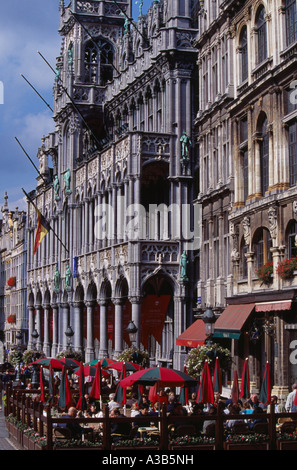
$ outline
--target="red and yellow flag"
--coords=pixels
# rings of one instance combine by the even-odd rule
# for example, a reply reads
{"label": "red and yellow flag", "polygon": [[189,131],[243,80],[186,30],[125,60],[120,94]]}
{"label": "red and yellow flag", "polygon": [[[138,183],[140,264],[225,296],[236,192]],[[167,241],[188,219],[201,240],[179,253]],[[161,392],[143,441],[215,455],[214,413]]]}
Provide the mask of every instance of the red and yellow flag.
{"label": "red and yellow flag", "polygon": [[37,214],[38,220],[37,230],[35,238],[34,249],[34,256],[43,239],[49,231],[50,230],[50,226],[45,217],[41,214],[39,210],[37,210]]}

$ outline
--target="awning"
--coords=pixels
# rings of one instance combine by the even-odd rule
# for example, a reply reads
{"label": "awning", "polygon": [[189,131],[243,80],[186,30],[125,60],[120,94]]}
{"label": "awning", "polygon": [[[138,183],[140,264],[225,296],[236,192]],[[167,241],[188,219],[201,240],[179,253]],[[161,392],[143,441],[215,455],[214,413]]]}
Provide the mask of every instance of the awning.
{"label": "awning", "polygon": [[203,345],[206,339],[205,329],[205,325],[203,321],[204,320],[198,319],[179,336],[176,340],[176,345],[180,346],[195,347],[202,345]]}
{"label": "awning", "polygon": [[292,305],[292,301],[290,300],[288,301],[280,301],[270,302],[256,303],[256,304],[255,308],[256,312],[266,312],[275,311],[290,310]]}
{"label": "awning", "polygon": [[214,332],[213,337],[222,338],[239,339],[243,328],[254,308],[256,304],[251,304],[229,305],[223,312],[217,320],[214,326]]}

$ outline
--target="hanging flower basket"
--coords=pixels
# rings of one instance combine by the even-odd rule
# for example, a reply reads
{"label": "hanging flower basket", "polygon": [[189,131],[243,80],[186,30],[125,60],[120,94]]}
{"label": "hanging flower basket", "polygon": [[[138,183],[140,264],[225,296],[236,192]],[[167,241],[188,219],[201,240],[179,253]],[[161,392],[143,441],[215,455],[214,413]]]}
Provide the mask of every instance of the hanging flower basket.
{"label": "hanging flower basket", "polygon": [[273,263],[271,262],[267,262],[267,263],[260,267],[256,270],[256,273],[260,281],[262,281],[262,284],[270,284],[272,281],[273,267]]}
{"label": "hanging flower basket", "polygon": [[214,343],[210,345],[202,345],[192,349],[187,356],[185,363],[185,366],[189,375],[198,378],[201,374],[204,366],[205,360],[207,360],[212,371],[214,369],[216,357],[220,358],[219,359],[222,370],[227,370],[230,365],[231,353],[228,349],[224,348],[218,344]]}
{"label": "hanging flower basket", "polygon": [[12,315],[9,315],[7,319],[7,323],[14,324],[16,323],[16,315],[14,314],[10,314]]}
{"label": "hanging flower basket", "polygon": [[276,270],[279,276],[283,279],[289,279],[293,277],[294,276],[294,272],[297,268],[297,257],[293,258],[289,258],[285,259],[279,263]]}
{"label": "hanging flower basket", "polygon": [[7,282],[7,285],[10,287],[15,287],[16,285],[16,277],[10,277]]}

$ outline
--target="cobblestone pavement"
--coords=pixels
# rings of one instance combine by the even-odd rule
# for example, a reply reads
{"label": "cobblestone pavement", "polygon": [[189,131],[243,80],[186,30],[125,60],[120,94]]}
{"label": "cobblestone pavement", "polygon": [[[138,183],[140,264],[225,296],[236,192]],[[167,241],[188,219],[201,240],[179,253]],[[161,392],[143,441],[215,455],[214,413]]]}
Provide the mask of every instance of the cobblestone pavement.
{"label": "cobblestone pavement", "polygon": [[3,407],[1,411],[0,409],[0,451],[5,450],[9,450],[11,451],[16,450],[20,450],[12,444],[12,443],[8,438],[8,433],[5,424],[5,420],[3,411]]}

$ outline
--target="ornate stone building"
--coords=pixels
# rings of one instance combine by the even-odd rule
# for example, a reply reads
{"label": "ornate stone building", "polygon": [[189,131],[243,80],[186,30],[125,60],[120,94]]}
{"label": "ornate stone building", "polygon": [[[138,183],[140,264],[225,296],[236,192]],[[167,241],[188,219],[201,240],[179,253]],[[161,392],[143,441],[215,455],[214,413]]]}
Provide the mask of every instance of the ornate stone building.
{"label": "ornate stone building", "polygon": [[40,175],[37,186],[29,195],[53,228],[33,255],[37,220],[35,208],[28,203],[28,272],[29,348],[33,329],[38,331],[38,347],[48,355],[53,355],[67,347],[66,329],[70,325],[74,332],[72,347],[85,353],[85,361],[108,354],[114,357],[129,344],[126,328],[131,318],[138,328],[136,345],[148,349],[152,363],[177,367],[183,366],[184,348],[176,345],[175,339],[192,321],[193,266],[197,250],[194,242],[196,222],[193,211],[195,163],[192,141],[192,125],[195,113],[197,51],[192,47],[197,34],[197,3],[190,0],[154,0],[147,14],[143,15],[140,1],[138,22],[128,21],[132,14],[132,1],[72,1],[66,6],[60,2],[60,33],[62,40],[54,89],[54,118],[56,130],[45,138],[38,152]]}
{"label": "ornate stone building", "polygon": [[17,332],[22,334],[22,344],[26,344],[28,339],[28,314],[26,306],[27,300],[26,277],[27,242],[26,231],[26,214],[17,208],[13,211],[9,210],[8,203],[8,197],[5,193],[4,200],[4,204],[1,209],[2,215],[0,222],[0,320],[1,344],[8,350],[20,343],[16,336]]}
{"label": "ornate stone building", "polygon": [[[281,261],[296,256],[296,134],[296,51],[297,45],[296,2],[290,0],[237,2],[227,0],[214,2],[205,1],[200,14],[200,29],[198,42],[200,95],[199,110],[194,124],[200,152],[200,190],[198,202],[202,204],[203,237],[201,251],[203,270],[199,286],[201,301],[198,310],[210,305],[218,315],[214,336],[231,346],[239,371],[244,358],[248,357],[253,388],[258,392],[266,361],[270,364],[275,392],[281,397],[286,395],[297,376],[295,355],[297,319],[296,300],[297,279],[294,273],[289,279],[283,279],[278,267]],[[272,263],[273,276],[266,283],[260,278],[258,268],[271,269],[267,263]],[[222,249],[226,260],[225,265],[221,258]]]}

